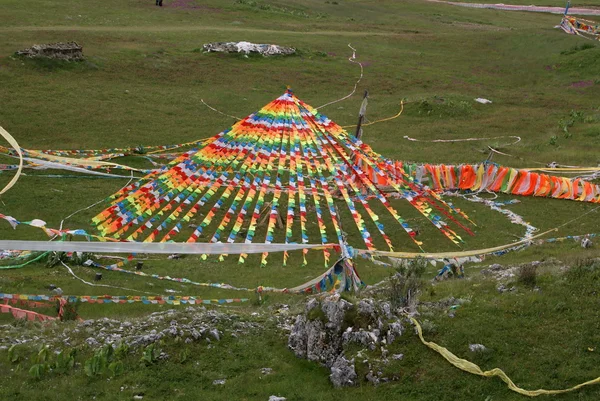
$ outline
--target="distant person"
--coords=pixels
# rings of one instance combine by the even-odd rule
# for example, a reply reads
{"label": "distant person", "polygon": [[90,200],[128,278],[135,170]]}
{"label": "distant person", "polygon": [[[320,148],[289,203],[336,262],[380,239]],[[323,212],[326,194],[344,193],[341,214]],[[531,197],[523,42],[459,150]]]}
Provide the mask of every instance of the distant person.
{"label": "distant person", "polygon": [[156,0],[156,5],[162,7],[163,3],[163,0]]}

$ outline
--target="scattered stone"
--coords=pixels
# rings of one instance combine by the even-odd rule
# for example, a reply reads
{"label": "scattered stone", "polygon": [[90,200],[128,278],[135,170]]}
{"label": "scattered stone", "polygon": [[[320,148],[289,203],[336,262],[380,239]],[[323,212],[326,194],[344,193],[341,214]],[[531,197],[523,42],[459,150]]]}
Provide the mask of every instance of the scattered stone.
{"label": "scattered stone", "polygon": [[380,380],[377,375],[374,374],[373,371],[369,371],[365,377],[366,377],[367,381],[375,385],[379,384]]}
{"label": "scattered stone", "polygon": [[133,398],[133,400],[142,400],[143,398],[143,396],[141,395],[134,395]]}
{"label": "scattered stone", "polygon": [[218,380],[214,380],[212,384],[215,385],[224,385],[226,383],[226,379],[216,379]]}
{"label": "scattered stone", "polygon": [[517,290],[517,287],[513,286],[509,288],[503,284],[501,284],[497,287],[497,291],[500,293],[511,292],[513,292]]}
{"label": "scattered stone", "polygon": [[209,333],[216,341],[220,341],[220,335],[218,330],[216,329],[211,329]]}
{"label": "scattered stone", "polygon": [[272,44],[256,44],[249,42],[242,41],[240,42],[216,42],[204,44],[202,49],[206,52],[240,53],[247,55],[251,53],[257,53],[264,56],[283,55],[290,55],[295,54],[296,50],[290,47],[285,47]]}
{"label": "scattered stone", "polygon": [[288,399],[284,397],[279,397],[274,395],[271,395],[268,400],[269,401],[285,401]]}
{"label": "scattered stone", "polygon": [[16,55],[32,58],[37,58],[58,59],[70,61],[80,61],[84,59],[82,49],[82,47],[75,42],[66,42],[68,43],[56,42],[58,43],[46,44],[35,44],[30,48],[22,50],[16,52]]}
{"label": "scattered stone", "polygon": [[387,332],[387,343],[388,345],[393,343],[396,338],[401,336],[403,332],[403,326],[400,321],[398,321],[390,323],[389,328]]}
{"label": "scattered stone", "polygon": [[480,344],[469,344],[469,348],[471,352],[483,352],[487,351],[487,349],[484,345]]}
{"label": "scattered stone", "polygon": [[261,371],[262,375],[270,375],[272,372],[273,371],[272,368],[262,368]]}
{"label": "scattered stone", "polygon": [[393,356],[392,354],[392,359],[395,360],[402,360],[404,358],[404,354],[394,354]]}
{"label": "scattered stone", "polygon": [[[0,346],[10,346],[23,343],[42,343],[57,347],[77,347],[84,345],[94,349],[107,345],[112,345],[115,349],[121,342],[133,348],[140,347],[145,347],[164,338],[172,338],[184,341],[188,344],[197,341],[216,341],[216,335],[220,339],[223,335],[234,334],[239,337],[257,329],[260,325],[255,322],[241,321],[237,315],[207,309],[203,307],[189,308],[156,312],[139,319],[124,321],[105,318],[95,320],[91,319],[77,323],[79,328],[69,329],[62,325],[53,325],[48,329],[40,330],[33,327],[27,330],[23,330],[18,333],[5,335],[0,328]],[[165,359],[170,356],[165,354],[160,357]],[[86,335],[81,339],[81,333]]]}

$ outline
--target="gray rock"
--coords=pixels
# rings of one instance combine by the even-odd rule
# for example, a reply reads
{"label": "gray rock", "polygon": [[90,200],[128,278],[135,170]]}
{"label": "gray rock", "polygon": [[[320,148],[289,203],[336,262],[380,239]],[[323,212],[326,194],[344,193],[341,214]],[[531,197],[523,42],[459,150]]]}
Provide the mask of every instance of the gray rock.
{"label": "gray rock", "polygon": [[16,52],[17,55],[32,58],[37,58],[60,59],[70,61],[78,61],[83,60],[83,56],[82,47],[75,42],[70,42],[66,43],[58,42],[59,43],[45,44],[35,44],[30,48],[22,50]]}
{"label": "gray rock", "polygon": [[342,338],[343,344],[356,343],[360,344],[374,351],[379,341],[378,335],[374,332],[370,331],[363,330],[365,329],[352,330],[352,328],[349,328],[343,333]]}
{"label": "gray rock", "polygon": [[393,354],[392,357],[393,360],[402,360],[404,358],[404,354]]}
{"label": "gray rock", "polygon": [[296,52],[294,48],[275,45],[273,44],[257,44],[241,41],[243,42],[216,42],[204,44],[202,49],[206,52],[243,53],[241,54],[257,53],[264,56],[281,55],[290,55]]}
{"label": "gray rock", "polygon": [[209,333],[216,341],[220,341],[220,335],[218,330],[217,329],[213,329],[209,331]]}
{"label": "gray rock", "polygon": [[403,333],[404,329],[402,324],[401,321],[397,321],[389,324],[389,327],[387,333],[386,340],[388,345],[392,344],[395,340],[396,338],[400,337]]}
{"label": "gray rock", "polygon": [[375,308],[373,300],[369,299],[363,299],[365,300],[360,300],[357,307],[358,311],[359,314],[373,318],[375,314]]}
{"label": "gray rock", "polygon": [[262,375],[268,375],[272,373],[273,372],[272,368],[262,368],[261,371]]}
{"label": "gray rock", "polygon": [[269,401],[285,401],[288,399],[284,397],[279,397],[274,395],[271,395],[268,400]]}
{"label": "gray rock", "polygon": [[348,360],[342,355],[340,355],[331,367],[330,379],[332,383],[335,387],[352,386],[356,383],[357,376],[354,364],[354,359]]}
{"label": "gray rock", "polygon": [[92,347],[96,347],[100,345],[100,343],[94,337],[90,337],[85,340],[86,344]]}
{"label": "gray rock", "polygon": [[226,379],[216,379],[218,380],[214,380],[212,384],[215,385],[224,385],[226,383]]}
{"label": "gray rock", "polygon": [[471,352],[483,352],[487,351],[487,349],[484,345],[480,344],[469,344],[469,348]]}
{"label": "gray rock", "polygon": [[352,304],[336,296],[332,296],[322,301],[321,308],[325,315],[330,326],[338,328],[341,327],[346,312],[354,306]]}
{"label": "gray rock", "polygon": [[[392,343],[405,331],[401,319],[386,324],[394,315],[389,303],[385,303],[381,306],[371,299],[363,299],[354,306],[341,298],[336,294],[319,301],[313,298],[307,302],[304,314],[297,315],[289,330],[288,345],[294,352],[296,356],[321,363],[330,368],[331,372],[330,379],[336,387],[355,384],[361,379],[365,379],[373,383],[381,382],[382,375],[372,367],[368,359],[364,356],[363,351],[375,351],[381,348],[381,359],[377,360],[380,365],[385,365],[389,363],[387,345]],[[363,359],[371,372],[369,377],[358,378],[354,366],[354,359],[348,360],[345,356],[345,350],[354,350],[356,344],[360,345],[363,349],[358,352],[353,351],[355,358]],[[350,322],[346,317],[346,313],[356,307],[356,313],[362,318],[355,323]],[[322,314],[315,315],[315,308],[321,308]],[[365,316],[370,324],[365,328]],[[348,323],[355,324],[347,327]]]}
{"label": "gray rock", "polygon": [[392,317],[392,311],[391,304],[388,302],[382,302],[380,305],[380,307],[382,314],[385,318],[386,319],[391,319]]}
{"label": "gray rock", "polygon": [[379,384],[380,380],[379,379],[373,372],[374,371],[369,371],[365,377],[367,380],[368,381],[374,385],[375,385]]}

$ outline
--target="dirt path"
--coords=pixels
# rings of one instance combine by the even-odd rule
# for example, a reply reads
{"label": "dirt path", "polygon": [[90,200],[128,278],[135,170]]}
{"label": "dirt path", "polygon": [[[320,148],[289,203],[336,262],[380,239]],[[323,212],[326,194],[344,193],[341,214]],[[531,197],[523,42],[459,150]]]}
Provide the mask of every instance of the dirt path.
{"label": "dirt path", "polygon": [[[557,14],[564,14],[565,8],[563,7],[537,6],[529,5],[530,6],[522,5],[490,4],[472,3],[455,2],[439,0],[425,0],[430,2],[441,3],[472,8],[480,8],[501,10],[510,11],[520,11],[539,12]],[[600,16],[600,8],[583,8],[571,7],[569,10],[569,15],[595,15]]]}
{"label": "dirt path", "polygon": [[39,31],[78,31],[101,32],[173,32],[214,31],[258,33],[272,34],[305,35],[342,36],[354,37],[365,36],[412,36],[416,34],[408,33],[373,31],[298,31],[235,27],[190,25],[186,26],[176,25],[178,26],[26,26],[0,27],[0,32],[16,32]]}

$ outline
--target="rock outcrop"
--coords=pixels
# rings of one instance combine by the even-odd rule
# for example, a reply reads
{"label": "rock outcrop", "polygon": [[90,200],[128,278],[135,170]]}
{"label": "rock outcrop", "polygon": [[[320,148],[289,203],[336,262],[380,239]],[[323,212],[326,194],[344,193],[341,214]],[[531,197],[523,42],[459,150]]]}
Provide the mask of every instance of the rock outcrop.
{"label": "rock outcrop", "polygon": [[16,52],[17,55],[32,58],[40,58],[57,59],[71,61],[80,61],[84,59],[82,46],[81,46],[75,42],[66,42],[68,43],[56,42],[58,43],[46,44],[35,44],[30,48],[22,50]]}
{"label": "rock outcrop", "polygon": [[241,42],[216,42],[204,44],[202,49],[206,52],[240,53],[247,55],[251,53],[257,53],[264,56],[285,55],[292,55],[297,51],[293,48],[275,45],[273,44],[257,44],[243,41]]}
{"label": "rock outcrop", "polygon": [[[389,302],[378,303],[371,299],[363,299],[353,304],[334,294],[320,301],[313,298],[307,302],[304,313],[296,317],[288,339],[288,345],[298,357],[321,363],[331,369],[330,381],[337,387],[357,384],[359,380],[365,379],[374,383],[385,381],[380,370],[372,368],[370,360],[364,359],[363,351],[381,353],[380,363],[387,364],[387,347],[403,334],[404,328],[401,318],[394,314]],[[368,364],[368,373],[363,377],[359,377],[355,367],[355,358],[363,358],[362,362]],[[355,355],[350,356],[349,348],[356,349],[356,345],[363,349]]]}

